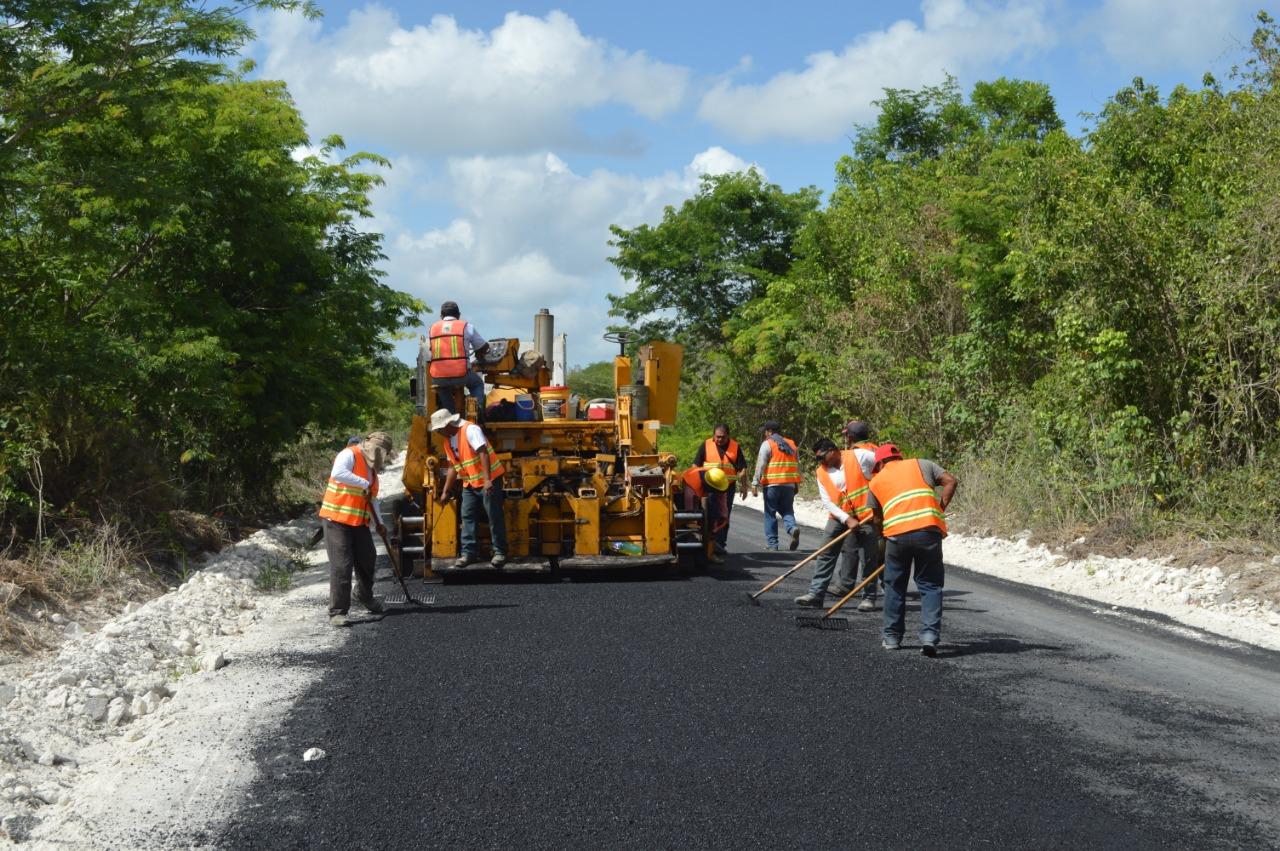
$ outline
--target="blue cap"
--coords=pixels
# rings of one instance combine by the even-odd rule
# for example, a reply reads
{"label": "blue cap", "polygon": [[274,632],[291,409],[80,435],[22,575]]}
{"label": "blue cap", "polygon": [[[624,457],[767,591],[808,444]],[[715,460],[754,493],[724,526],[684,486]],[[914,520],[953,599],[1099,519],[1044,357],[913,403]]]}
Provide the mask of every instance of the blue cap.
{"label": "blue cap", "polygon": [[363,438],[359,435],[351,435],[347,440],[347,446],[359,444],[363,442]]}

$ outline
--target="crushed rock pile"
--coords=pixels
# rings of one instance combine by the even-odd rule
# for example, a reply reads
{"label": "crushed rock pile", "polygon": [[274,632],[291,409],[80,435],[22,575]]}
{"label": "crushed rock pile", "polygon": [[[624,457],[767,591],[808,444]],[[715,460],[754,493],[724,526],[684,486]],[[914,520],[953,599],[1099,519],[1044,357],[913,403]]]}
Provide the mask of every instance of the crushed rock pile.
{"label": "crushed rock pile", "polygon": [[[1017,540],[958,534],[948,536],[944,549],[946,562],[964,569],[1091,600],[1115,610],[1137,609],[1160,614],[1179,622],[1235,640],[1280,651],[1280,607],[1275,602],[1232,590],[1238,574],[1207,566],[1180,567],[1171,565],[1172,559],[1093,557],[1073,559],[1042,546],[1031,546],[1026,536]],[[828,517],[819,500],[798,498],[795,502],[796,519],[802,525],[820,529]],[[763,512],[763,497],[748,497],[742,505]]]}
{"label": "crushed rock pile", "polygon": [[217,554],[179,587],[143,605],[129,603],[121,614],[91,633],[75,622],[64,625],[68,639],[54,658],[0,670],[0,829],[11,841],[24,841],[40,821],[42,810],[64,804],[81,768],[79,755],[91,746],[113,737],[136,743],[154,726],[171,724],[176,701],[189,677],[210,677],[230,661],[229,641],[259,620],[257,600],[263,595],[254,582],[264,569],[282,569],[305,546],[316,525],[314,518],[304,518],[257,533]]}

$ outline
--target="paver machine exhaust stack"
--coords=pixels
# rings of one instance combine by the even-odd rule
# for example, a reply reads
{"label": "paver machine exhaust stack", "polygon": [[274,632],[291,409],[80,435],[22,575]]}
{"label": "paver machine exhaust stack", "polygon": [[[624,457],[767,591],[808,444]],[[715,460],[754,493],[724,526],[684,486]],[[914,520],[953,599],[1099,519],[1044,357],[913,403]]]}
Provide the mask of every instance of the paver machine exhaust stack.
{"label": "paver machine exhaust stack", "polygon": [[[675,564],[683,556],[691,563],[703,563],[712,547],[705,510],[681,511],[682,488],[674,456],[658,449],[660,427],[675,422],[683,349],[679,345],[654,341],[639,347],[633,363],[625,336],[605,336],[621,346],[613,362],[615,397],[584,405],[568,388],[553,386],[554,318],[545,310],[535,317],[535,341],[522,351],[519,339],[491,339],[485,359],[472,366],[486,378],[485,411],[459,387],[433,387],[424,339],[412,391],[415,407],[403,477],[406,495],[397,510],[396,545],[404,569],[417,562],[445,578],[463,572],[488,570],[487,565],[452,568],[459,551],[460,515],[457,498],[442,503],[437,497],[447,469],[441,435],[428,430],[429,414],[446,399],[471,422],[480,422],[507,472],[503,480],[508,547],[508,571],[556,572],[560,566],[593,569],[656,563]],[[482,548],[489,548],[487,525],[479,529]]]}

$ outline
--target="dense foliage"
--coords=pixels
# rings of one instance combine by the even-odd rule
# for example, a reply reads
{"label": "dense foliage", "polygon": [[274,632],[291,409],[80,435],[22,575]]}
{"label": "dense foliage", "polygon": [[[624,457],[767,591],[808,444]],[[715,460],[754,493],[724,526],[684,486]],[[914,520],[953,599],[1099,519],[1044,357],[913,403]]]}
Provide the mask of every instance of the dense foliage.
{"label": "dense foliage", "polygon": [[[180,500],[202,506],[261,499],[271,492],[293,443],[303,433],[358,426],[397,378],[389,337],[413,318],[421,305],[381,283],[379,237],[356,228],[377,178],[358,169],[368,154],[340,159],[341,139],[327,139],[316,151],[282,83],[249,80],[218,62],[252,35],[234,10],[181,0],[6,0],[0,3],[0,298],[6,312],[0,337],[0,516],[30,532],[38,512],[97,516],[116,503],[131,512]],[[257,0],[242,6],[313,10],[301,0]]]}
{"label": "dense foliage", "polygon": [[[877,123],[860,131],[852,152],[837,163],[837,187],[825,208],[806,214],[784,238],[791,260],[752,287],[716,290],[697,382],[686,386],[686,409],[704,424],[725,418],[750,435],[764,417],[777,417],[806,442],[830,433],[853,414],[871,420],[880,435],[966,472],[968,504],[1016,529],[1122,521],[1149,533],[1155,520],[1188,524],[1202,534],[1272,535],[1280,517],[1280,498],[1272,484],[1280,473],[1280,242],[1280,63],[1275,25],[1263,14],[1249,61],[1227,87],[1207,77],[1200,90],[1179,87],[1165,97],[1138,79],[1108,101],[1083,139],[1064,133],[1046,86],[1009,79],[979,84],[966,100],[952,82],[915,92],[887,91]],[[702,225],[715,216],[690,213],[716,201],[719,178],[682,210],[669,210],[661,226],[673,235],[666,246],[631,252],[657,230],[619,231],[617,266],[639,280],[663,280],[649,265],[699,256],[684,244],[696,239],[732,255],[753,256],[754,234]],[[772,187],[755,183],[759,203],[787,205]],[[650,296],[647,303],[695,317],[699,311]],[[801,209],[813,196],[807,189],[789,197]],[[642,311],[617,311],[633,322]]]}

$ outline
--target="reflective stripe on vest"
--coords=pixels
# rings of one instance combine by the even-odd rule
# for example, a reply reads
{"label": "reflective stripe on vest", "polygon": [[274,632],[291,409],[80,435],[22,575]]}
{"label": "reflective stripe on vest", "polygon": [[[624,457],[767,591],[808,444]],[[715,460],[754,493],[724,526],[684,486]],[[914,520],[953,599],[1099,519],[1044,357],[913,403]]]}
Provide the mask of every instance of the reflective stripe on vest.
{"label": "reflective stripe on vest", "polygon": [[480,452],[487,454],[490,466],[490,480],[496,479],[505,473],[505,465],[497,459],[496,454],[486,440],[482,450],[475,450],[467,439],[468,430],[480,426],[465,420],[456,435],[459,449],[456,454],[447,438],[444,442],[444,448],[447,458],[454,467],[463,487],[474,488],[482,488],[485,484],[485,474],[480,459]]}
{"label": "reflective stripe on vest", "polygon": [[707,439],[704,444],[704,453],[706,469],[718,468],[723,469],[732,478],[736,476],[736,465],[739,455],[739,444],[731,438],[725,453],[721,454],[713,439]]}
{"label": "reflective stripe on vest", "polygon": [[925,480],[919,464],[913,458],[886,464],[872,479],[869,486],[881,506],[883,517],[883,533],[885,537],[891,537],[922,529],[935,528],[945,536],[948,530],[936,491]]}
{"label": "reflective stripe on vest", "polygon": [[768,442],[769,456],[767,464],[763,474],[760,479],[761,484],[765,486],[784,484],[800,484],[801,478],[796,444],[792,439],[781,437],[792,451],[792,455],[788,456],[777,450],[771,438]]}
{"label": "reflective stripe on vest", "polygon": [[[825,466],[819,464],[816,471],[816,477],[831,501],[847,514],[853,515],[860,522],[866,522],[874,516],[868,504],[869,487],[855,453],[852,449],[840,452],[842,470],[845,481],[843,491],[837,491],[834,482]],[[828,515],[834,519],[834,515]]]}
{"label": "reflective stripe on vest", "polygon": [[459,377],[467,374],[468,362],[464,339],[466,323],[459,319],[441,319],[433,324],[429,331],[429,340],[431,359],[429,366],[429,375],[434,378],[444,378]]}
{"label": "reflective stripe on vest", "polygon": [[376,499],[378,492],[378,481],[376,476],[371,476],[363,453],[354,448],[347,448],[342,451],[353,453],[353,474],[370,482],[370,486],[368,490],[345,484],[330,478],[323,496],[319,516],[341,524],[356,526],[366,525],[373,515],[369,506],[371,499]]}

